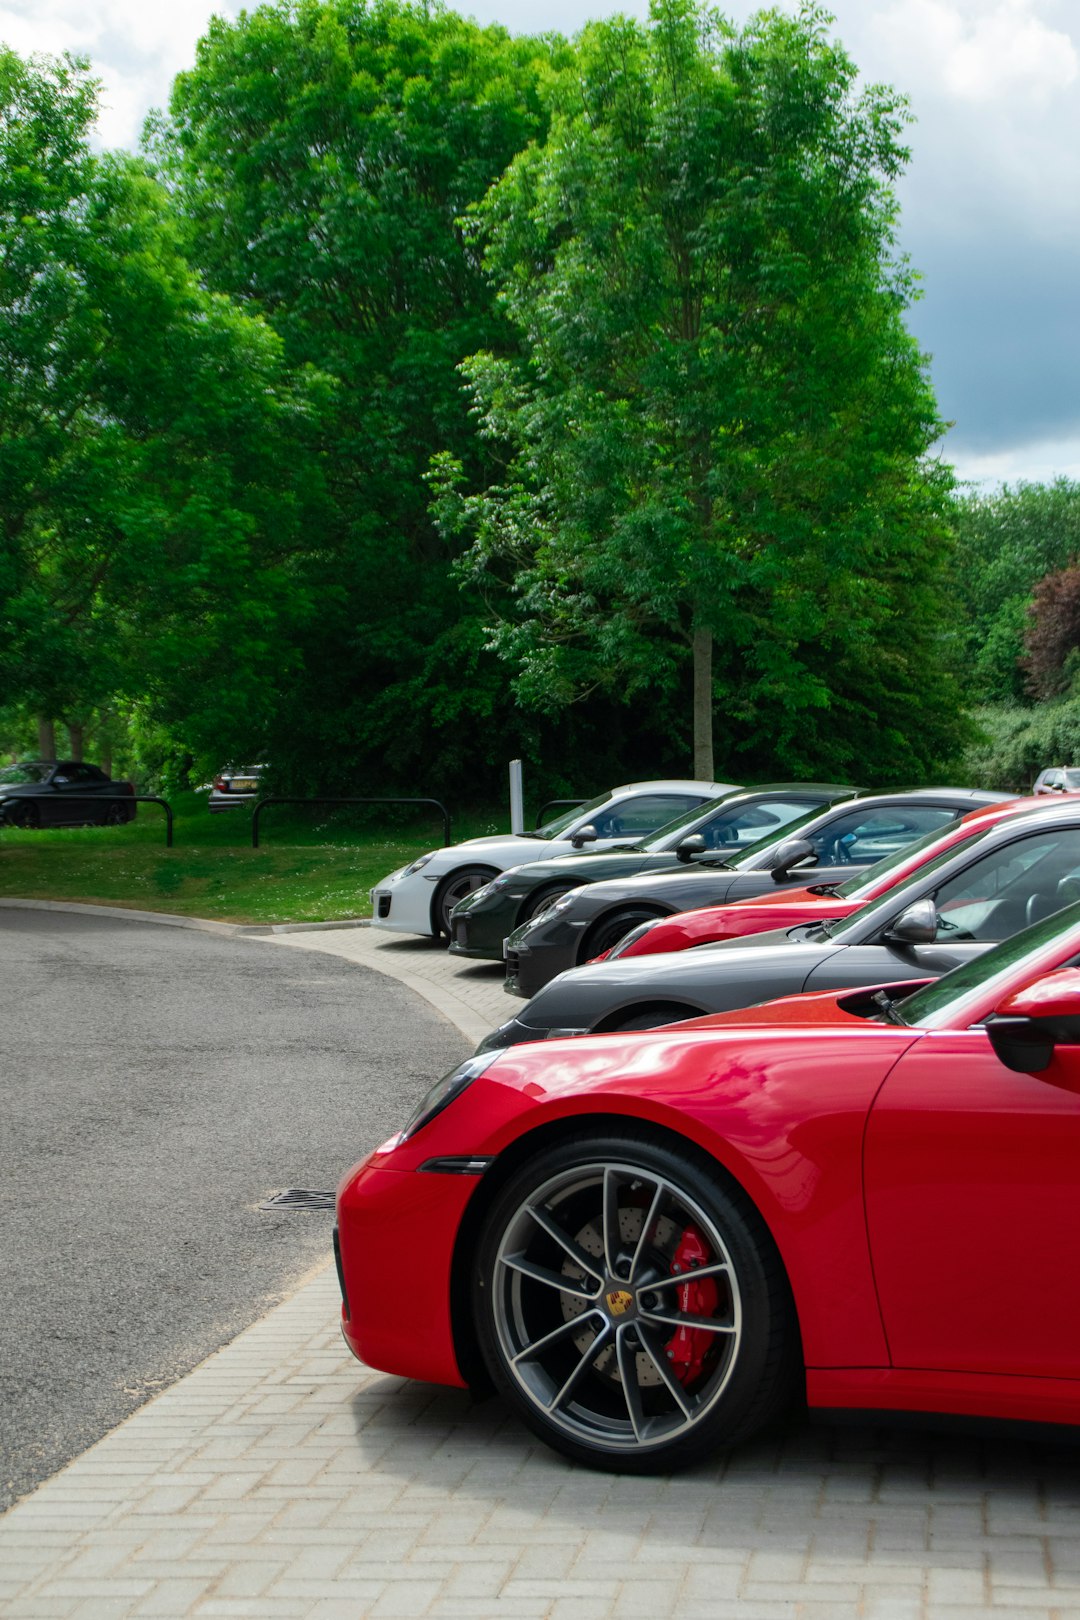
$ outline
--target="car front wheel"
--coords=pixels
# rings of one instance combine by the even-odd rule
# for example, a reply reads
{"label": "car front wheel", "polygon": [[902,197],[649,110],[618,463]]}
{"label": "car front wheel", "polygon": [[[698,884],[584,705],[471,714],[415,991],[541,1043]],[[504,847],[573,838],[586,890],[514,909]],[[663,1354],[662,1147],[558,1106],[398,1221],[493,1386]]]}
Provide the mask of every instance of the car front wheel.
{"label": "car front wheel", "polygon": [[665,914],[654,909],[642,907],[630,907],[614,913],[598,922],[589,932],[582,947],[581,958],[582,962],[604,954],[610,950],[630,932],[646,921],[652,921]]}
{"label": "car front wheel", "polygon": [[10,803],[6,808],[3,819],[9,825],[17,828],[30,829],[39,827],[41,818],[37,806],[32,803]]}
{"label": "car front wheel", "polygon": [[657,1472],[685,1466],[752,1433],[775,1415],[792,1391],[798,1370],[798,1337],[787,1279],[771,1238],[749,1200],[703,1158],[629,1135],[612,1134],[555,1146],[531,1159],[504,1188],[490,1211],[479,1245],[474,1276],[474,1308],[479,1341],[493,1381],[526,1423],[554,1448],[587,1465],[627,1472]]}
{"label": "car front wheel", "polygon": [[489,882],[498,875],[495,869],[477,866],[460,868],[443,879],[436,892],[432,908],[433,933],[438,937],[450,938],[451,930],[450,918],[454,907],[469,894]]}

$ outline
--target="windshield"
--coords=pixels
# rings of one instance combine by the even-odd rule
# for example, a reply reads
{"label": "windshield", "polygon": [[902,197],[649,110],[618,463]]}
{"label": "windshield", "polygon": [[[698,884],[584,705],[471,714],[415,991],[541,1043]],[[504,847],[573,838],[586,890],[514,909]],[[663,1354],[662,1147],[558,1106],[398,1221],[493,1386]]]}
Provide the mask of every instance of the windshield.
{"label": "windshield", "polygon": [[1044,953],[1052,960],[1055,948],[1060,948],[1060,941],[1080,925],[1080,901],[1023,930],[892,1006],[893,1010],[909,1026],[936,1028],[962,1020],[966,1003],[974,1002],[993,989],[994,981],[1007,975],[1017,963],[1030,956],[1033,977],[1039,972],[1039,956]]}
{"label": "windshield", "polygon": [[1080,769],[1065,769],[1064,774],[1066,787],[1071,790],[1080,789]]}
{"label": "windshield", "polygon": [[[848,934],[860,931],[865,920],[883,910],[894,909],[898,912],[904,909],[905,895],[908,890],[922,884],[925,879],[954,858],[958,852],[956,847],[951,846],[926,862],[904,880],[864,905],[844,919],[833,921],[825,925],[823,930],[830,939],[843,940]],[[991,828],[984,828],[960,847],[966,853],[985,837]]]}
{"label": "windshield", "polygon": [[[891,853],[864,871],[849,879],[834,890],[835,894],[844,899],[860,900],[877,886],[878,882],[897,867],[940,841],[943,835],[943,829],[938,827],[932,829],[921,837]],[[965,841],[961,839],[950,845],[951,850],[957,849]]]}
{"label": "windshield", "polygon": [[572,826],[586,823],[590,814],[610,801],[612,797],[611,792],[606,792],[593,799],[579,805],[524,836],[549,840],[559,838],[562,833]]}
{"label": "windshield", "polygon": [[705,804],[697,803],[669,822],[638,844],[638,850],[650,852],[666,851],[672,847],[672,839],[685,830],[690,829],[714,813],[718,807],[743,789],[738,789],[708,800]]}
{"label": "windshield", "polygon": [[43,782],[47,779],[52,769],[51,764],[15,763],[0,770],[0,784],[31,784]]}

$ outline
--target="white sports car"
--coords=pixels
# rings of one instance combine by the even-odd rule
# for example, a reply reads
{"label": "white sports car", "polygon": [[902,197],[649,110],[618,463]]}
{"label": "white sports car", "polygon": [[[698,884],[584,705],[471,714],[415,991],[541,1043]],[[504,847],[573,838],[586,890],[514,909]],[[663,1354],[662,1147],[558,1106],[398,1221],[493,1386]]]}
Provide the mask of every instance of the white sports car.
{"label": "white sports car", "polygon": [[632,846],[692,807],[738,790],[737,785],[689,780],[669,779],[623,784],[577,807],[530,833],[480,837],[427,853],[383,879],[371,892],[374,926],[415,935],[449,936],[449,915],[459,900],[510,867],[572,853],[587,844],[598,850]]}

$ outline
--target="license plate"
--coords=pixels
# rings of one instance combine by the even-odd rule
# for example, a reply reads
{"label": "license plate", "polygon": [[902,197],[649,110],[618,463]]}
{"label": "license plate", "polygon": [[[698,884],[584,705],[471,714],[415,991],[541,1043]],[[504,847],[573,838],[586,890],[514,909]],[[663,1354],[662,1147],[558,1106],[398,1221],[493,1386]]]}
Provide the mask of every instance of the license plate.
{"label": "license plate", "polygon": [[250,792],[255,790],[257,785],[253,779],[233,779],[230,785],[230,790],[236,792]]}

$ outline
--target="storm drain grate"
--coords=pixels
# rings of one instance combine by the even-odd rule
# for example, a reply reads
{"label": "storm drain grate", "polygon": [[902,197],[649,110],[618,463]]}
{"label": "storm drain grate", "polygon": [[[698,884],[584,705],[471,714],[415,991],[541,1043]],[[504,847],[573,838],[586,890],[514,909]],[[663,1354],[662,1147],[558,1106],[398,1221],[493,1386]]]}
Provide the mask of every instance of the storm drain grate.
{"label": "storm drain grate", "polygon": [[333,1211],[335,1207],[335,1194],[331,1191],[316,1190],[300,1188],[287,1188],[271,1197],[259,1206],[261,1210],[269,1210],[281,1208]]}

